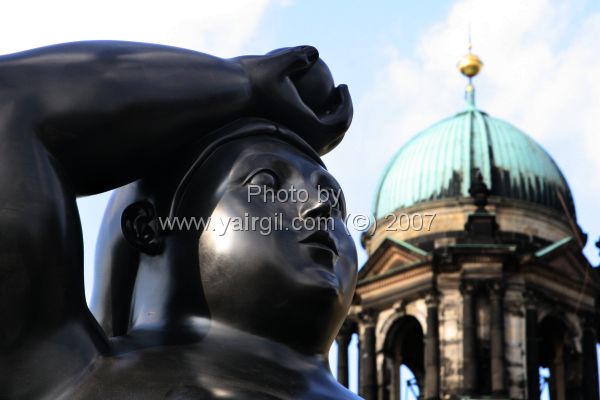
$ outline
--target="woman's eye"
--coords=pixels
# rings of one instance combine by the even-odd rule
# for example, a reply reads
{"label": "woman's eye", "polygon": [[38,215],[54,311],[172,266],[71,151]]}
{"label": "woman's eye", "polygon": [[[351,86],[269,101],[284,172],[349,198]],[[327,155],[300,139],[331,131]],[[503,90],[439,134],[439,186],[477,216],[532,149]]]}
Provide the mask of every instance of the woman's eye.
{"label": "woman's eye", "polygon": [[254,174],[247,182],[247,184],[251,185],[264,186],[276,189],[279,185],[278,179],[274,172],[267,170],[261,170]]}

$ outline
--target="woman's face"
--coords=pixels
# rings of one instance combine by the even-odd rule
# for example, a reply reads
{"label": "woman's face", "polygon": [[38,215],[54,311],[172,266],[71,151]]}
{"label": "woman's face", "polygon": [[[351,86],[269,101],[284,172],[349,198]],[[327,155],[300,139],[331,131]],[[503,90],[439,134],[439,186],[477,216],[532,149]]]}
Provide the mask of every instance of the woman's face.
{"label": "woman's face", "polygon": [[[345,205],[340,187],[330,174],[316,162],[291,145],[270,137],[254,137],[225,144],[209,157],[192,179],[177,214],[180,218],[205,216],[200,234],[196,236],[201,282],[211,318],[249,332],[274,339],[303,350],[326,352],[345,317],[354,292],[357,268],[356,249],[344,223]],[[206,208],[207,185],[214,194],[210,212]],[[219,182],[205,175],[213,171]]]}

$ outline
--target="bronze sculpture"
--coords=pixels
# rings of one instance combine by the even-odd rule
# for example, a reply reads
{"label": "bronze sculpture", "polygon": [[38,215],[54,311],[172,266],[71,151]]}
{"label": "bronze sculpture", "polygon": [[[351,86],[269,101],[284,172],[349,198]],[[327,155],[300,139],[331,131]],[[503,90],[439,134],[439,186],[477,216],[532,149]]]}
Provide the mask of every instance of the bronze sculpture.
{"label": "bronze sculpture", "polygon": [[[249,56],[226,60],[179,48],[127,42],[79,42],[37,49],[0,58],[2,140],[0,146],[0,322],[0,398],[139,399],[349,399],[357,397],[335,382],[329,371],[326,354],[350,304],[356,280],[356,251],[343,226],[344,202],[321,201],[317,188],[340,192],[339,186],[325,169],[319,156],[335,147],[352,121],[352,105],[346,86],[334,87],[330,73],[312,46],[276,50],[264,56]],[[75,197],[117,188],[107,210],[100,235],[92,307],[96,320],[88,310],[83,292],[81,231]],[[266,218],[280,214],[281,229],[267,234],[248,228],[223,230],[163,225],[166,219],[196,217],[229,222],[246,214]],[[247,196],[249,185],[263,190],[301,188],[311,195],[305,202],[264,201]],[[330,220],[330,229],[305,229],[291,223],[321,218]]]}

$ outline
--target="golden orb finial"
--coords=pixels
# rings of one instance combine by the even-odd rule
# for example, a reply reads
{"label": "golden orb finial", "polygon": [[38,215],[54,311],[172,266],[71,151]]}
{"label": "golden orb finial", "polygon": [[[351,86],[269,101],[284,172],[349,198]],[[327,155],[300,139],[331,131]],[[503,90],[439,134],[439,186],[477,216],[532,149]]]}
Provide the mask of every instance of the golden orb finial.
{"label": "golden orb finial", "polygon": [[469,26],[469,33],[468,54],[464,55],[459,61],[457,67],[462,74],[467,77],[469,81],[465,93],[465,99],[466,99],[468,108],[473,109],[475,108],[475,97],[474,88],[472,84],[472,78],[478,74],[483,67],[483,63],[479,57],[471,52],[472,48],[470,29]]}
{"label": "golden orb finial", "polygon": [[471,31],[471,27],[469,24],[468,43],[468,53],[460,59],[457,66],[459,70],[462,74],[470,79],[478,74],[483,67],[483,63],[480,58],[476,55],[472,53]]}
{"label": "golden orb finial", "polygon": [[483,66],[483,62],[481,60],[477,55],[473,54],[469,50],[469,53],[462,57],[459,61],[457,66],[459,70],[462,74],[470,79],[475,76],[479,73]]}

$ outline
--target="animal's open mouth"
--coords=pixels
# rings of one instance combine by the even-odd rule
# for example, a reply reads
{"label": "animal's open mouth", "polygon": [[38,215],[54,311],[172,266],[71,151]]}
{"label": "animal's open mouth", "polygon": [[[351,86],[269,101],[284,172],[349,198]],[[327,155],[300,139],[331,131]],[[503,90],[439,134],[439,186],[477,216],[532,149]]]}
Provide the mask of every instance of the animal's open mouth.
{"label": "animal's open mouth", "polygon": [[331,251],[337,256],[339,256],[337,245],[329,233],[323,230],[317,230],[305,238],[299,241],[300,243],[307,244],[326,249]]}

